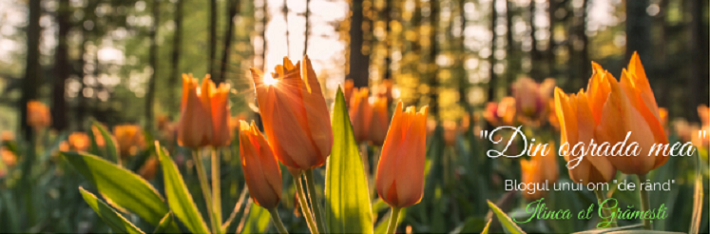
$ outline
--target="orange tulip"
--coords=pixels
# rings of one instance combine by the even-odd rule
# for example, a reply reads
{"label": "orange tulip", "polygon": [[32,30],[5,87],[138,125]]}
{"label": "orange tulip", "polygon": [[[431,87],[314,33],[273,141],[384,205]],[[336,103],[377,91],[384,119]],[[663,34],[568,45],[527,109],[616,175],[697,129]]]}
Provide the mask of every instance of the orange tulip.
{"label": "orange tulip", "polygon": [[51,117],[49,109],[46,105],[38,101],[31,100],[27,104],[27,121],[28,125],[36,129],[48,127],[51,123]]}
{"label": "orange tulip", "polygon": [[2,160],[2,164],[3,164],[8,167],[14,167],[17,163],[17,156],[10,150],[6,147],[2,146],[4,147],[0,147],[0,159]]}
{"label": "orange tulip", "polygon": [[183,93],[181,107],[181,115],[178,127],[178,144],[186,147],[197,148],[207,146],[212,142],[212,125],[211,108],[209,99],[209,95],[202,93],[197,80],[190,75],[183,74]]}
{"label": "orange tulip", "polygon": [[251,126],[244,121],[240,121],[239,137],[240,145],[240,151],[242,162],[242,166],[251,197],[255,200],[256,203],[265,208],[270,209],[276,207],[281,199],[282,189],[282,179],[280,169],[269,144],[253,122]]}
{"label": "orange tulip", "polygon": [[343,89],[345,100],[346,103],[349,104],[353,92],[354,86],[354,81],[351,79],[346,79],[343,85]]}
{"label": "orange tulip", "polygon": [[370,124],[372,117],[372,109],[370,104],[368,100],[369,96],[369,92],[368,88],[354,88],[353,93],[350,100],[349,111],[350,118],[352,122],[355,140],[359,143],[367,141],[369,136]]}
{"label": "orange tulip", "polygon": [[443,122],[443,127],[444,131],[443,135],[444,141],[447,146],[453,146],[455,143],[456,138],[459,129],[456,122],[451,120],[447,120]]}
{"label": "orange tulip", "polygon": [[547,102],[550,98],[552,90],[555,86],[555,80],[551,78],[546,79],[542,84],[536,82],[532,79],[527,77],[521,77],[513,85],[513,91],[516,102],[517,113],[526,119],[538,120],[543,117],[547,110],[546,106]]}
{"label": "orange tulip", "polygon": [[157,158],[155,157],[150,157],[139,170],[138,173],[140,176],[146,180],[152,180],[155,176],[159,162]]}
{"label": "orange tulip", "polygon": [[283,65],[276,65],[274,73],[264,75],[260,70],[252,68],[251,70],[255,85],[258,103],[265,131],[274,152],[279,161],[292,169],[301,170],[306,170],[323,165],[331,150],[333,139],[329,112],[318,81],[310,61],[306,55],[303,60],[294,65],[288,58],[284,58]]}
{"label": "orange tulip", "polygon": [[484,118],[491,124],[495,126],[512,125],[514,121],[516,113],[515,105],[516,101],[514,97],[504,97],[499,103],[491,102],[487,103],[486,109],[484,113]]}
{"label": "orange tulip", "polygon": [[229,84],[221,83],[217,88],[208,76],[203,81],[201,91],[204,95],[208,96],[211,109],[212,125],[212,137],[211,146],[217,147],[226,146],[231,143],[231,132],[229,129],[229,124],[230,116],[228,95],[230,87]]}
{"label": "orange tulip", "polygon": [[370,105],[372,105],[372,119],[370,123],[369,134],[369,138],[373,145],[381,146],[384,143],[388,128],[390,119],[388,113],[388,103],[386,98],[380,97],[375,97],[374,102]]}
{"label": "orange tulip", "polygon": [[137,125],[132,124],[114,125],[113,132],[116,139],[118,146],[119,152],[122,158],[129,156],[134,155],[140,150],[145,149],[146,145],[144,136],[141,127]]}
{"label": "orange tulip", "polygon": [[90,140],[87,134],[83,132],[75,132],[71,134],[67,138],[69,149],[78,152],[82,152],[87,150],[90,144]]}
{"label": "orange tulip", "polygon": [[643,175],[664,164],[668,160],[668,156],[656,155],[647,156],[647,153],[655,143],[667,144],[668,140],[661,124],[659,111],[653,94],[638,56],[635,52],[628,66],[628,70],[623,69],[620,83],[597,64],[594,64],[595,73],[589,83],[588,92],[596,94],[590,97],[590,104],[596,123],[595,135],[599,142],[608,142],[613,145],[624,140],[628,131],[632,133],[627,142],[637,142],[643,151],[643,155],[636,157],[609,157],[610,162],[623,173]]}
{"label": "orange tulip", "polygon": [[424,171],[426,136],[427,127],[426,122],[427,118],[428,108],[424,107],[417,113],[414,107],[408,107],[406,111],[402,112],[403,105],[400,101],[396,107],[386,139],[384,143],[376,174],[376,187],[380,198],[393,207],[404,208],[419,203],[423,195],[424,183]]}
{"label": "orange tulip", "polygon": [[9,131],[2,131],[0,134],[0,141],[4,142],[13,141],[15,140],[15,137],[13,132]]}
{"label": "orange tulip", "polygon": [[380,84],[375,87],[375,93],[374,93],[377,97],[386,98],[388,105],[393,102],[393,96],[392,91],[393,87],[393,83],[391,79],[384,79]]}
{"label": "orange tulip", "polygon": [[698,115],[701,121],[702,125],[704,129],[710,128],[710,109],[707,105],[703,104],[702,104],[697,107],[697,109]]}
{"label": "orange tulip", "polygon": [[[533,183],[537,184],[546,183],[551,184],[556,183],[559,177],[559,172],[557,160],[555,153],[556,153],[554,142],[550,142],[546,148],[541,145],[533,146],[530,147],[537,148],[532,150],[533,154],[530,160],[521,159],[520,163],[523,183]],[[546,191],[538,190],[532,193],[528,191],[523,191],[522,193],[525,198],[529,200],[536,200],[544,196]],[[547,150],[544,154],[543,150]]]}
{"label": "orange tulip", "polygon": [[[564,148],[566,143],[569,148],[580,142],[587,144],[594,138],[594,126],[596,126],[592,113],[588,96],[593,94],[588,94],[581,91],[579,93],[567,95],[558,87],[555,91],[556,112],[560,123],[561,133],[561,143]],[[575,168],[569,170],[570,177],[576,182],[586,184],[590,182],[608,182],[615,176],[616,170],[607,157],[592,157],[588,155],[563,155],[567,161],[579,160],[576,157],[583,157]]]}

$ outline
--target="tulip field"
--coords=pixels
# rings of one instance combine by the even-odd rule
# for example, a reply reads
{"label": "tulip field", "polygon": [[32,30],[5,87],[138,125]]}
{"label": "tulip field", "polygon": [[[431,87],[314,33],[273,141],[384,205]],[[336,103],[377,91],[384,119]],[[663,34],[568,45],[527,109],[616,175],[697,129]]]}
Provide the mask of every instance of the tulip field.
{"label": "tulip field", "polygon": [[253,0],[99,0],[9,0],[0,6],[0,233],[566,233],[710,233],[710,157],[709,9],[706,1],[674,0],[605,1],[571,0]]}

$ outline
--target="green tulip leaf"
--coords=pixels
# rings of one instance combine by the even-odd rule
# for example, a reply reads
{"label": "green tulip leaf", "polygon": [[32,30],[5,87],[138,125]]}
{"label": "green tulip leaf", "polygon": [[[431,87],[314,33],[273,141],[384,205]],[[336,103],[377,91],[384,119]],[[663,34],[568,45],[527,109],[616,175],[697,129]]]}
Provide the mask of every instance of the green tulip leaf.
{"label": "green tulip leaf", "polygon": [[[117,163],[115,164],[121,165],[121,161],[118,150],[117,145],[113,137],[99,122],[95,121],[91,124],[98,129],[104,140],[106,147],[107,155],[108,153],[107,158],[113,160]],[[93,142],[92,144],[92,149],[93,147]]]}
{"label": "green tulip leaf", "polygon": [[[134,213],[149,223],[157,226],[161,219],[170,211],[164,199],[149,183],[139,176],[134,173],[96,156],[89,154],[73,152],[61,152],[61,154],[75,169],[92,183],[106,200],[119,207],[124,208]],[[179,231],[176,224],[172,224],[170,230],[175,232]]]}
{"label": "green tulip leaf", "polygon": [[497,217],[499,221],[505,230],[509,233],[515,234],[519,234],[524,233],[521,228],[516,225],[509,216],[502,211],[493,203],[489,201],[487,201],[490,208]]}
{"label": "green tulip leaf", "polygon": [[79,189],[83,197],[86,202],[111,229],[118,233],[142,234],[145,233],[131,223],[105,203],[101,201],[93,194],[85,190],[81,186]]}
{"label": "green tulip leaf", "polygon": [[343,93],[339,87],[336,96],[335,106],[333,111],[332,122],[333,137],[334,141],[331,154],[327,162],[326,173],[326,189],[325,193],[326,201],[326,223],[330,233],[373,233],[373,225],[372,212],[367,179],[357,144],[354,138],[353,131]]}
{"label": "green tulip leaf", "polygon": [[156,140],[155,145],[156,153],[158,156],[163,170],[166,198],[167,196],[168,204],[174,215],[193,233],[208,233],[210,232],[196,206],[191,195],[187,189],[182,177],[173,161],[160,146]]}

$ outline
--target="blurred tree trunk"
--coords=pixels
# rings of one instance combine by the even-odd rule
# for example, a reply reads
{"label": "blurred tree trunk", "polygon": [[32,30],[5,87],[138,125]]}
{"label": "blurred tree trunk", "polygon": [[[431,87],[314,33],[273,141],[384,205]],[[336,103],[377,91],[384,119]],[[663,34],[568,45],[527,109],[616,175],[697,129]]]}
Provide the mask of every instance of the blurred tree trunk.
{"label": "blurred tree trunk", "polygon": [[352,0],[352,14],[350,22],[350,29],[349,33],[350,37],[349,66],[349,70],[348,78],[353,79],[354,85],[356,87],[368,87],[369,73],[369,56],[363,53],[364,36],[363,27],[364,16],[363,13],[363,0]]}
{"label": "blurred tree trunk", "polygon": [[530,25],[529,36],[531,40],[531,50],[530,55],[531,65],[530,76],[534,79],[538,80],[542,80],[539,64],[541,59],[541,55],[538,49],[536,36],[537,29],[535,25],[535,20],[536,4],[535,0],[531,0],[529,4],[529,23]]}
{"label": "blurred tree trunk", "polygon": [[149,81],[148,88],[146,94],[145,115],[146,125],[146,129],[152,130],[153,122],[153,108],[155,96],[155,88],[157,77],[157,46],[156,37],[157,31],[159,27],[160,21],[159,15],[160,11],[160,0],[152,0],[152,12],[153,24],[151,28],[149,36],[150,40],[149,57],[149,64],[152,69],[152,73]]}
{"label": "blurred tree trunk", "polygon": [[215,75],[213,70],[214,68],[214,62],[216,58],[217,30],[216,32],[217,26],[217,0],[210,0],[210,8],[209,15],[210,19],[209,32],[209,53],[208,70],[208,74]]}
{"label": "blurred tree trunk", "polygon": [[506,23],[506,48],[506,52],[505,81],[501,83],[503,83],[503,87],[509,90],[511,85],[515,80],[517,75],[520,70],[520,56],[518,52],[519,51],[513,38],[513,29],[512,20],[514,12],[513,5],[512,1],[506,1],[506,17],[505,15]]}
{"label": "blurred tree trunk", "polygon": [[650,64],[650,50],[651,44],[650,40],[651,22],[650,17],[647,13],[646,10],[648,6],[648,0],[636,0],[630,1],[626,1],[626,59],[623,61],[628,61],[634,52],[638,52],[642,62]]}
{"label": "blurred tree trunk", "polygon": [[392,71],[390,71],[390,64],[392,64],[392,38],[392,30],[390,27],[390,22],[392,19],[392,5],[394,5],[394,0],[385,0],[384,18],[385,20],[385,51],[386,49],[385,56],[385,74],[383,79],[392,79]]}
{"label": "blurred tree trunk", "polygon": [[[176,92],[178,92],[176,87],[181,81],[179,71],[180,71],[179,67],[181,51],[182,35],[183,26],[182,25],[183,14],[182,10],[183,6],[183,0],[176,0],[175,4],[174,21],[175,29],[173,37],[172,53],[171,58],[171,70],[168,84],[169,86],[169,94],[170,100],[176,100]],[[179,108],[180,104],[178,103],[177,105],[173,105],[176,111],[180,111]]]}
{"label": "blurred tree trunk", "polygon": [[546,57],[548,68],[547,77],[556,77],[556,71],[555,67],[556,61],[556,56],[554,51],[556,46],[554,38],[554,32],[556,20],[555,14],[558,6],[556,0],[548,0],[548,18],[549,22],[548,43],[546,54],[547,58]]}
{"label": "blurred tree trunk", "polygon": [[429,108],[429,113],[434,119],[438,120],[439,114],[439,105],[438,101],[439,93],[438,69],[437,58],[439,52],[438,43],[439,27],[440,23],[439,20],[440,9],[439,2],[435,1],[431,1],[430,4],[431,13],[430,18],[431,31],[430,46],[430,62],[428,71],[429,75],[429,93],[430,97]]}
{"label": "blurred tree trunk", "polygon": [[[691,17],[689,28],[690,34],[688,46],[690,54],[689,75],[684,92],[687,95],[685,99],[686,106],[686,118],[692,121],[698,121],[699,117],[697,113],[697,108],[701,92],[700,87],[703,87],[700,80],[705,79],[706,81],[709,77],[701,77],[707,69],[708,61],[701,56],[707,56],[707,40],[703,42],[701,36],[703,28],[702,22],[703,20],[703,10],[701,1],[693,1],[690,2],[689,12]],[[708,96],[703,96],[706,101]]]}
{"label": "blurred tree trunk", "polygon": [[70,20],[71,12],[69,4],[69,0],[59,0],[56,18],[58,27],[57,44],[55,51],[55,59],[54,70],[56,77],[53,82],[51,111],[52,117],[52,127],[60,131],[65,129],[68,126],[66,113],[65,86],[66,81],[70,74],[70,68],[67,40],[67,36],[71,26]]}
{"label": "blurred tree trunk", "polygon": [[[306,9],[304,17],[305,17],[305,21],[304,40],[304,47],[303,54],[306,55],[308,51],[308,47],[309,35],[310,34],[309,30],[310,24],[309,26],[310,18],[310,10],[309,6],[310,4],[310,0],[306,0]],[[354,0],[356,1],[358,0]]]}
{"label": "blurred tree trunk", "polygon": [[282,13],[284,18],[285,24],[286,25],[285,30],[286,52],[286,56],[288,56],[290,52],[290,33],[288,21],[288,15],[289,11],[288,7],[287,0],[284,0],[282,9]]}
{"label": "blurred tree trunk", "polygon": [[223,53],[221,62],[221,66],[219,76],[215,77],[214,82],[219,83],[224,82],[226,79],[227,67],[229,63],[230,51],[232,51],[231,46],[235,18],[240,10],[240,0],[227,0],[228,7],[227,12],[227,26],[224,40]]}
{"label": "blurred tree trunk", "polygon": [[459,54],[458,55],[457,69],[459,73],[459,82],[458,86],[459,98],[459,102],[464,109],[467,115],[470,111],[470,107],[466,101],[468,85],[468,72],[466,71],[465,64],[467,57],[467,52],[465,44],[465,31],[467,24],[466,14],[465,9],[466,0],[459,0],[459,6],[458,6],[460,21],[460,34],[458,40],[458,46],[457,50]]}
{"label": "blurred tree trunk", "polygon": [[488,58],[488,61],[490,65],[489,71],[488,94],[488,101],[495,101],[496,99],[497,80],[495,71],[494,66],[495,68],[496,60],[494,54],[495,54],[496,46],[497,35],[495,30],[497,25],[497,19],[498,17],[496,7],[496,0],[492,0],[491,3],[490,28],[492,36],[491,37],[490,46],[491,52]]}
{"label": "blurred tree trunk", "polygon": [[40,57],[39,47],[41,28],[39,22],[41,14],[41,4],[40,0],[29,0],[28,3],[29,12],[28,16],[27,37],[27,49],[25,73],[25,77],[23,81],[21,100],[19,104],[21,112],[21,128],[25,138],[28,142],[32,140],[32,128],[28,125],[27,120],[28,115],[27,110],[27,103],[30,101],[38,98],[38,93],[40,70],[39,55]]}
{"label": "blurred tree trunk", "polygon": [[261,33],[262,41],[262,52],[261,56],[262,66],[262,71],[267,72],[266,62],[267,48],[268,45],[266,35],[266,30],[268,22],[268,4],[267,6],[268,1],[264,1],[263,8],[262,29]]}

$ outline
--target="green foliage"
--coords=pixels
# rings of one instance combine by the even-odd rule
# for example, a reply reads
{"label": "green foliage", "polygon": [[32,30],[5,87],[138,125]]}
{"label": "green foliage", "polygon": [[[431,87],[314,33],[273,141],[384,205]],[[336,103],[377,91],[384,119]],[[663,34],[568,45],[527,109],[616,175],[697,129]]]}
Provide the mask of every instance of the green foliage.
{"label": "green foliage", "polygon": [[513,220],[506,214],[502,211],[493,203],[489,201],[488,200],[488,204],[491,210],[496,216],[506,232],[508,233],[519,234],[524,233],[521,228],[517,226]]}
{"label": "green foliage", "polygon": [[110,207],[105,203],[101,201],[93,194],[87,191],[80,187],[79,189],[83,197],[86,202],[99,216],[105,222],[116,232],[121,233],[140,234],[145,233],[136,227],[117,212]]}
{"label": "green foliage", "polygon": [[338,89],[332,120],[334,141],[331,154],[327,163],[326,172],[326,202],[325,208],[328,231],[332,233],[354,232],[361,233],[373,233],[373,220],[367,179],[357,145],[355,141],[350,120],[342,91]]}

